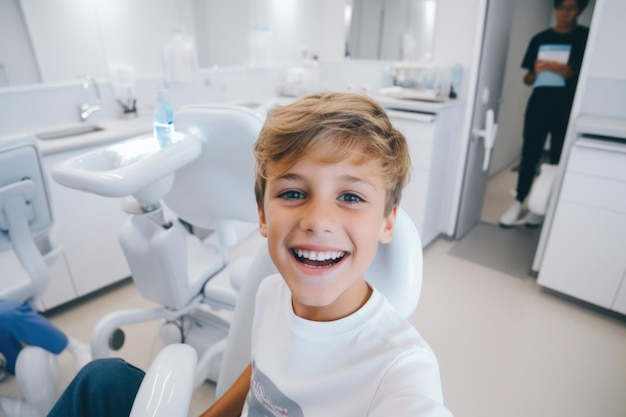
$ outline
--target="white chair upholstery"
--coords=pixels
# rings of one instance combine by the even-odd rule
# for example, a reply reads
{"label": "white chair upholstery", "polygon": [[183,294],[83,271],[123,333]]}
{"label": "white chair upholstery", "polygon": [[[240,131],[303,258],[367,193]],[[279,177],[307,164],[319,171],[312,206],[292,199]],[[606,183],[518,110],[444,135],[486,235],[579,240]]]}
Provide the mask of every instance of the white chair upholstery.
{"label": "white chair upholstery", "polygon": [[[423,264],[422,247],[418,233],[412,221],[406,213],[400,208],[392,242],[385,244],[380,243],[374,260],[366,272],[366,280],[384,294],[390,302],[404,316],[408,318],[417,305],[421,290]],[[277,271],[271,261],[267,248],[263,246],[258,251],[242,283],[228,337],[220,374],[217,382],[216,397],[222,396],[251,361],[251,332],[256,292],[261,281]],[[174,359],[166,353],[176,345],[172,345],[163,349],[162,354],[153,363],[147,374],[148,382],[158,378],[158,369]],[[149,415],[140,411],[146,408],[143,398],[137,397],[133,409],[132,417],[143,417]],[[181,371],[174,377],[170,378],[170,383],[175,384],[193,379],[193,373]],[[150,416],[187,416],[186,412],[167,414],[153,409]],[[177,392],[185,400],[190,397],[190,392]],[[178,398],[169,397],[161,400],[179,402]]]}
{"label": "white chair upholstery", "polygon": [[130,416],[145,416],[158,417],[187,416],[193,389],[194,374],[197,362],[197,355],[193,348],[184,344],[174,344],[161,351],[151,365],[143,380],[132,407]]}
{"label": "white chair upholstery", "polygon": [[185,108],[176,113],[176,130],[198,138],[203,146],[199,157],[176,172],[173,184],[162,200],[174,214],[192,225],[216,230],[217,246],[209,247],[194,236],[189,234],[180,223],[174,221],[170,229],[155,228],[153,218],[145,215],[134,215],[125,223],[120,232],[120,240],[130,266],[133,279],[140,293],[148,299],[172,309],[183,309],[195,297],[202,293],[204,285],[229,263],[228,250],[236,240],[233,229],[233,221],[256,222],[256,206],[252,191],[254,184],[252,147],[264,120],[256,113],[240,107],[205,106]]}

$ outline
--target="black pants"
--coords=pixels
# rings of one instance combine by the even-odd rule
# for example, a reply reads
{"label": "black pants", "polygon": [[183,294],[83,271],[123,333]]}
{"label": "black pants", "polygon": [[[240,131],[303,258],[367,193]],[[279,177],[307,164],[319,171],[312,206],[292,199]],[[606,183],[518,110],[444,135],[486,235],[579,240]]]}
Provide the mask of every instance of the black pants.
{"label": "black pants", "polygon": [[550,135],[550,164],[558,164],[560,159],[573,99],[573,93],[561,88],[537,88],[533,92],[527,104],[524,121],[522,151],[517,184],[517,200],[523,202],[529,194],[548,133]]}

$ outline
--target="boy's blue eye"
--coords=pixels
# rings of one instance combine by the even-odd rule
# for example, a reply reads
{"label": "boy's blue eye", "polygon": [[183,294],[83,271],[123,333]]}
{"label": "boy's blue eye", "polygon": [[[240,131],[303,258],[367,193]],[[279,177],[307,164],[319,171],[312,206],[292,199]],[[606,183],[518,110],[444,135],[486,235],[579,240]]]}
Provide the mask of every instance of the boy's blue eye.
{"label": "boy's blue eye", "polygon": [[340,196],[339,199],[340,201],[349,202],[360,202],[364,201],[362,198],[357,195],[348,193]]}
{"label": "boy's blue eye", "polygon": [[305,198],[305,195],[301,192],[294,190],[290,190],[280,194],[280,197],[286,199],[301,199]]}

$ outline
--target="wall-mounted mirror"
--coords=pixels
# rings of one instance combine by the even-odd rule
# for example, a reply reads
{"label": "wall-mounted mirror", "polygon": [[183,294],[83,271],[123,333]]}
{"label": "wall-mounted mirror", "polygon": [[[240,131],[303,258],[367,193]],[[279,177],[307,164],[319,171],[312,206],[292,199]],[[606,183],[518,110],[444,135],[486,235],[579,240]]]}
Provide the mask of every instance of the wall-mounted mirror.
{"label": "wall-mounted mirror", "polygon": [[417,62],[428,62],[432,59],[435,24],[436,0],[347,0],[346,9],[346,20],[348,24],[348,34],[346,48],[346,55],[353,58],[362,59],[403,60]]}
{"label": "wall-mounted mirror", "polygon": [[[174,28],[183,28],[195,37],[200,68],[219,66],[240,66],[249,63],[251,34],[257,23],[262,22],[271,33],[269,59],[274,64],[294,63],[304,49],[323,60],[338,60],[343,58],[346,44],[356,53],[357,45],[370,45],[373,34],[368,25],[373,21],[385,34],[376,37],[377,50],[396,51],[374,55],[352,53],[350,58],[385,59],[395,60],[402,58],[399,54],[398,36],[414,42],[415,60],[426,59],[431,52],[435,0],[348,0],[351,19],[344,20],[344,2],[337,0],[109,0],[56,0],[52,2],[37,0],[1,0],[0,5],[0,38],[11,41],[0,42],[0,87],[54,82],[73,81],[88,73],[99,79],[109,78],[109,66],[119,64],[134,65],[138,76],[160,74],[163,69],[161,61],[162,46],[173,34]],[[345,42],[349,32],[351,42]],[[352,22],[348,31],[346,24]],[[259,9],[263,12],[259,20]]]}

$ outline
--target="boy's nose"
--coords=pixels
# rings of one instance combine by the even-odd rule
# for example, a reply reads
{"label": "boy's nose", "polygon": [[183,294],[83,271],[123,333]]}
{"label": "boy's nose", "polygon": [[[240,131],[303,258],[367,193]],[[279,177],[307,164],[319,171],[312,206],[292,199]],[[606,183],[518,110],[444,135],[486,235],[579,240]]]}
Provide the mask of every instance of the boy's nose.
{"label": "boy's nose", "polygon": [[332,207],[319,201],[310,201],[303,213],[300,225],[303,230],[314,233],[332,232],[335,228],[337,223],[335,214]]}

